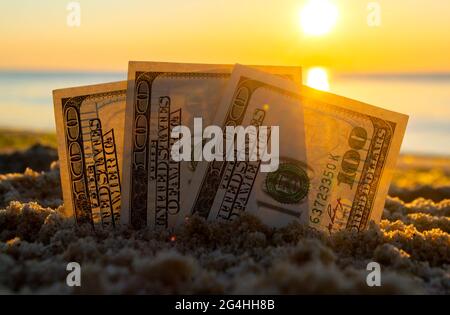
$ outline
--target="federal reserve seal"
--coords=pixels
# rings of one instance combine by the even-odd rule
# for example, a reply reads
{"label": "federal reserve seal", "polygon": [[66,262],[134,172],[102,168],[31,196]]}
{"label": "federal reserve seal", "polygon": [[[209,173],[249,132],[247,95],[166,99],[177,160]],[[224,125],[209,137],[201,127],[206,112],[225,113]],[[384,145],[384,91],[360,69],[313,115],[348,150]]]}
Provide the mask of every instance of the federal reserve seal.
{"label": "federal reserve seal", "polygon": [[300,203],[308,194],[310,183],[309,177],[304,169],[296,163],[290,162],[286,163],[280,164],[278,170],[267,175],[265,183],[266,193],[270,195],[272,198],[281,203],[290,204]]}

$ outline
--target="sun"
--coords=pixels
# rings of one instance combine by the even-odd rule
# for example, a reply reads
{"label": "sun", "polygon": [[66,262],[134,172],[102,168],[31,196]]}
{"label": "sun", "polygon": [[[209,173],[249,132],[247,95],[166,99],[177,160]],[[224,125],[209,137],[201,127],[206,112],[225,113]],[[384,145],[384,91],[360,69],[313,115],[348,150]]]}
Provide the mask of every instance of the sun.
{"label": "sun", "polygon": [[310,0],[302,9],[300,13],[300,23],[303,30],[306,34],[315,36],[319,36],[324,35],[330,32],[335,25],[338,18],[339,12],[335,4],[334,4],[328,0]]}
{"label": "sun", "polygon": [[324,68],[316,67],[309,69],[309,70],[307,74],[307,81],[306,85],[313,88],[324,91],[329,91],[330,89],[329,81],[327,72]]}

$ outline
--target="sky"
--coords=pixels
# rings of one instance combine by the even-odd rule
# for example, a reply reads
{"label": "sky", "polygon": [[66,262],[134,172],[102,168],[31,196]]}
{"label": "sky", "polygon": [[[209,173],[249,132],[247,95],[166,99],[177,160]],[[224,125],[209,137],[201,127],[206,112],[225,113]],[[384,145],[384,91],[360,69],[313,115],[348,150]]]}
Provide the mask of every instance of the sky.
{"label": "sky", "polygon": [[[68,27],[67,22],[69,0],[17,0],[0,2],[0,69],[37,70],[126,71],[129,60],[143,60],[184,62],[301,65],[306,67],[321,66],[342,72],[450,72],[450,0],[330,0],[337,8],[339,13],[335,26],[326,35],[314,36],[306,34],[300,25],[300,11],[309,0],[121,0],[79,0],[81,17],[79,27]],[[376,27],[370,27],[367,22],[370,12],[368,6],[370,2],[377,2],[381,10],[381,24]]]}

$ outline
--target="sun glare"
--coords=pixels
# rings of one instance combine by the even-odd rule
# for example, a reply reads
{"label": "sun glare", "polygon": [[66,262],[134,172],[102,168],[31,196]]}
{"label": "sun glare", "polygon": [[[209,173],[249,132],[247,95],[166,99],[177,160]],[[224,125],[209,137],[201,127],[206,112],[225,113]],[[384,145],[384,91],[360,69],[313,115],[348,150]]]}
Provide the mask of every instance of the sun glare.
{"label": "sun glare", "polygon": [[316,67],[317,68],[312,68],[308,71],[307,76],[307,83],[306,85],[313,88],[324,91],[329,91],[330,89],[329,81],[327,72],[324,68]]}
{"label": "sun glare", "polygon": [[310,0],[302,9],[300,13],[300,23],[303,30],[306,34],[316,36],[324,35],[330,32],[335,25],[337,21],[339,13],[336,5],[328,0]]}

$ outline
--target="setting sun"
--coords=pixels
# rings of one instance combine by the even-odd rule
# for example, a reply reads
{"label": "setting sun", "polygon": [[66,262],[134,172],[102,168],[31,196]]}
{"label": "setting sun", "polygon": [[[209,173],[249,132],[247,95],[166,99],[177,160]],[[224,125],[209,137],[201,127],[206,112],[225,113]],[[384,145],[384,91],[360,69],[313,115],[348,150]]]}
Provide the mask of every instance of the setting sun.
{"label": "setting sun", "polygon": [[307,77],[307,81],[306,85],[313,88],[324,91],[329,91],[330,89],[329,81],[327,72],[324,68],[316,67],[308,70]]}
{"label": "setting sun", "polygon": [[336,23],[338,18],[339,13],[336,5],[328,0],[310,0],[302,9],[300,13],[300,23],[303,30],[306,34],[311,35],[317,36],[324,35],[330,32]]}

